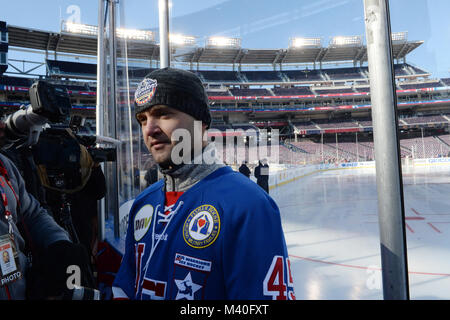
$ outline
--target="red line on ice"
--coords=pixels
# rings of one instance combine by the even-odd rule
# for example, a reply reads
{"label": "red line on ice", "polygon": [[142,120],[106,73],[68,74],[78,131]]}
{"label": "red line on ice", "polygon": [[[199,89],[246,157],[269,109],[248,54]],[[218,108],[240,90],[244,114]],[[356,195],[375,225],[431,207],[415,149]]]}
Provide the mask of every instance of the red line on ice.
{"label": "red line on ice", "polygon": [[423,217],[405,217],[405,220],[425,220],[425,218]]}
{"label": "red line on ice", "polygon": [[441,231],[432,224],[430,222],[426,223],[437,232],[439,233],[443,233]]}
{"label": "red line on ice", "polygon": [[[298,256],[290,254],[289,255],[289,256],[295,258],[305,260],[312,262],[333,265],[343,267],[360,269],[371,270],[376,270],[381,271],[381,268],[373,267],[368,267],[353,265],[343,264],[332,262],[326,261],[310,258]],[[449,276],[450,278],[450,274],[446,273],[438,273],[422,272],[410,271],[407,273],[412,274],[428,275],[437,276]]]}
{"label": "red line on ice", "polygon": [[405,224],[407,228],[408,228],[410,232],[414,233],[414,231],[406,222]]}

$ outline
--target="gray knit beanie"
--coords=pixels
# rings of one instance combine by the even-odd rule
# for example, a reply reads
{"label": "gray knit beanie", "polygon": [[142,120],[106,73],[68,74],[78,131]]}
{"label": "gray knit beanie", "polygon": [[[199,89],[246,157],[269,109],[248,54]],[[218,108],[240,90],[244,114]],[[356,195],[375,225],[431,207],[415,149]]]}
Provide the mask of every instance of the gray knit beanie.
{"label": "gray knit beanie", "polygon": [[151,72],[140,83],[135,93],[135,115],[150,108],[155,105],[166,105],[190,115],[196,119],[202,121],[209,128],[211,121],[211,117],[207,95],[201,81],[197,75],[189,71],[167,67],[169,68],[158,69]]}

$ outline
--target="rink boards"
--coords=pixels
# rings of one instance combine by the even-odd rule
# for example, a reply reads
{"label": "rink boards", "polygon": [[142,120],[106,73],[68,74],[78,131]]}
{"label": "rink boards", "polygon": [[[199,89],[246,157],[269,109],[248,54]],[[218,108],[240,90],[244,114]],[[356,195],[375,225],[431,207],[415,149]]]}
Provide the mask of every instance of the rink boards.
{"label": "rink boards", "polygon": [[[284,169],[278,168],[279,171],[272,173],[269,178],[269,186],[270,190],[310,175],[321,172],[340,170],[361,169],[368,169],[364,172],[370,173],[369,172],[375,173],[375,161],[366,161],[364,162],[334,163],[330,164],[306,165],[298,167],[287,167]],[[448,166],[450,166],[450,158],[431,158],[427,159],[412,159],[404,161],[403,170],[419,167]],[[358,170],[358,172],[363,172],[365,171]]]}

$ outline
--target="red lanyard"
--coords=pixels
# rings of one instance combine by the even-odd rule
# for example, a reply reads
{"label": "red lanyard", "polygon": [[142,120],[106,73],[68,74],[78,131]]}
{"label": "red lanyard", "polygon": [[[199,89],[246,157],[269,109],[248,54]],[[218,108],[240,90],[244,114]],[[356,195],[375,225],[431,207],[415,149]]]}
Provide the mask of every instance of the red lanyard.
{"label": "red lanyard", "polygon": [[[2,180],[0,183],[0,187],[1,199],[3,203],[5,210],[5,217],[8,222],[9,228],[9,233],[13,238],[13,218],[11,213],[9,209],[7,196],[5,191],[3,187],[4,187],[4,184]],[[0,159],[0,174],[13,193],[16,199],[17,203],[18,207],[20,205],[19,200],[13,188],[10,183],[8,174],[6,170],[2,161]]]}
{"label": "red lanyard", "polygon": [[1,196],[2,200],[5,210],[5,216],[7,217],[11,215],[11,212],[9,211],[8,202],[7,196],[4,190],[3,191],[3,187],[0,187]]}
{"label": "red lanyard", "polygon": [[[4,179],[4,180],[9,187],[13,193],[15,197],[17,204],[18,208],[20,205],[20,203],[16,193],[13,188],[9,180],[9,176],[7,171],[2,161],[0,159],[0,177],[1,175]],[[6,210],[7,200],[6,193],[4,196],[3,194],[5,193],[3,189],[4,184],[2,183],[0,183],[0,187],[2,194],[2,199]],[[5,205],[5,201],[6,201],[6,205]]]}
{"label": "red lanyard", "polygon": [[7,222],[8,220],[8,232],[12,237],[13,233],[12,218],[11,211],[9,211],[8,203],[8,199],[6,196],[5,190],[2,189],[4,188],[0,186],[0,190],[2,197],[3,206],[5,207],[5,217]]}
{"label": "red lanyard", "polygon": [[0,186],[1,197],[5,210],[5,217],[8,222],[9,228],[9,233],[12,237],[13,234],[12,217],[12,216],[8,206],[8,200],[5,192],[3,188],[3,187]]}

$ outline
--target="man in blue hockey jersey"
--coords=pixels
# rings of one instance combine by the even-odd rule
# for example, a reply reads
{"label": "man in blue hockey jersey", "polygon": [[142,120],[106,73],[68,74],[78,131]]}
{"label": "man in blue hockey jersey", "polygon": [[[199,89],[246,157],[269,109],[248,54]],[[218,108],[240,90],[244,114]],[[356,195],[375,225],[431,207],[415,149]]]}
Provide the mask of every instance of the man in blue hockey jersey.
{"label": "man in blue hockey jersey", "polygon": [[[211,122],[207,96],[200,80],[194,73],[174,68],[166,68],[152,71],[139,85],[135,94],[136,117],[141,126],[145,143],[164,177],[143,191],[135,200],[130,211],[124,256],[113,285],[114,299],[295,299],[292,275],[278,207],[271,197],[252,181],[218,161],[209,161],[215,158],[215,146],[202,139]],[[180,132],[184,134],[179,140]]]}

